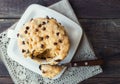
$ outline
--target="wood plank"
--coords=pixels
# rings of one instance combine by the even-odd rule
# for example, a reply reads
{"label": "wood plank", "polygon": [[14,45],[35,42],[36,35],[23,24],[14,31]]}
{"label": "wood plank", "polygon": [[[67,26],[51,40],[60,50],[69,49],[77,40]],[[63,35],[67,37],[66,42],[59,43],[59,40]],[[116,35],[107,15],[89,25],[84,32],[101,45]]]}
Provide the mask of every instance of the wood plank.
{"label": "wood plank", "polygon": [[[114,0],[116,1],[112,0],[69,0],[78,18],[120,18],[120,7],[119,3],[120,5],[120,0]],[[43,3],[46,3],[46,6],[50,5],[60,0],[44,0],[45,2]]]}
{"label": "wood plank", "polygon": [[[93,77],[88,79],[87,79],[79,83],[80,84],[119,84],[120,82],[120,78],[116,77],[118,78],[112,78],[114,77],[110,78],[105,77],[107,78],[97,78]],[[14,84],[12,80],[9,76],[5,76],[7,77],[0,77],[0,84]]]}
{"label": "wood plank", "polygon": [[105,65],[103,67],[104,73],[103,73],[97,76],[100,77],[120,77],[120,73],[119,75],[120,69],[120,56],[119,58],[120,52],[120,46],[117,45],[120,45],[119,38],[120,40],[120,35],[119,30],[120,32],[119,24],[117,23],[120,23],[120,19],[102,20],[96,20],[80,19],[81,24],[88,37],[90,41],[93,46],[94,49],[97,56],[104,59],[105,61]]}
{"label": "wood plank", "polygon": [[106,58],[107,59],[108,59],[113,56],[118,55],[120,51],[120,46],[117,45],[120,45],[119,38],[120,38],[120,34],[119,32],[120,30],[118,22],[120,23],[120,19],[106,20],[95,20],[81,19],[80,22],[83,28],[91,42],[92,43],[95,50],[97,54],[97,55],[104,56],[108,56],[106,55],[111,56]]}
{"label": "wood plank", "polygon": [[[84,19],[80,19],[80,22],[82,26],[88,37],[88,38],[93,46],[94,49],[97,56],[103,58],[105,61],[105,65],[103,67],[103,71],[105,71],[101,74],[96,76],[97,77],[120,77],[120,56],[119,58],[120,52],[120,46],[117,45],[120,45],[119,38],[120,38],[120,34],[119,32],[120,28],[119,27],[115,27],[115,22],[118,26],[119,24],[117,23],[120,23],[120,19],[103,20],[98,20],[92,19],[94,20]],[[3,19],[5,20],[0,20],[0,31],[2,31],[6,29],[8,29],[6,28],[10,26],[16,21],[18,20],[16,19]]]}
{"label": "wood plank", "polygon": [[27,7],[31,4],[39,4],[44,5],[44,4],[43,0],[16,0],[18,1],[14,0],[0,0],[0,18],[5,18],[3,17],[8,18],[17,18],[21,16]]}
{"label": "wood plank", "polygon": [[0,33],[7,29],[9,27],[13,24],[19,20],[17,19],[0,19]]}
{"label": "wood plank", "polygon": [[[106,84],[111,82],[108,81],[114,82],[112,83],[117,83],[117,80],[115,78],[119,78],[120,76],[120,56],[119,58],[120,52],[120,46],[117,46],[120,44],[119,41],[120,35],[119,31],[120,29],[119,27],[120,19],[116,19],[104,20],[100,19],[102,20],[92,19],[81,19],[79,20],[90,41],[91,43],[92,44],[97,56],[100,57],[104,58],[105,62],[105,66],[104,64],[103,69],[104,72],[103,73],[98,75],[93,78],[86,80],[88,81],[83,82],[83,84],[88,84],[92,83],[93,84],[97,83],[97,81],[102,82],[102,84]],[[0,31],[2,31],[6,29],[8,29],[6,28],[12,25],[12,24],[18,20],[19,19],[0,19]],[[2,63],[0,65],[1,70],[0,68],[0,75],[2,76],[6,76],[9,74],[4,73],[4,70],[6,70],[1,68],[4,67]],[[114,78],[110,78],[113,77],[114,77]]]}
{"label": "wood plank", "polygon": [[4,77],[0,77],[0,84],[14,84],[10,76],[2,76]]}
{"label": "wood plank", "polygon": [[[77,16],[77,17],[82,18],[120,18],[120,0],[114,0],[116,1],[112,0],[69,0]],[[48,6],[56,2],[61,1],[59,0],[16,0],[18,1],[14,0],[1,0],[0,3],[1,1],[0,6],[0,18],[19,18],[23,13],[27,7],[31,4],[35,3],[40,4],[46,6]]]}
{"label": "wood plank", "polygon": [[120,82],[120,78],[115,78],[111,77],[113,78],[90,78],[78,84],[119,84]]}
{"label": "wood plank", "polygon": [[3,63],[3,62],[0,61],[0,77],[3,76],[9,76],[9,74],[6,68]]}

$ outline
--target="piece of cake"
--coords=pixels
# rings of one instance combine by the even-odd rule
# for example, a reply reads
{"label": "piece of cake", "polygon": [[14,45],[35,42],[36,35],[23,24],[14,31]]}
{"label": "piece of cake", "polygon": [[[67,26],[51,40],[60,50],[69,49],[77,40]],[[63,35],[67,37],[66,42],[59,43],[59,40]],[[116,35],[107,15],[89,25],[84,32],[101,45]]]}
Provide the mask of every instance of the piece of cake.
{"label": "piece of cake", "polygon": [[63,26],[54,19],[52,18],[48,18],[48,17],[46,18],[39,18],[31,19],[30,21],[23,25],[23,26],[19,31],[17,35],[18,39],[18,44],[19,48],[22,53],[24,57],[29,57],[35,61],[36,61],[40,64],[42,64],[43,61],[46,61],[48,64],[53,65],[57,64],[64,59],[67,55],[69,50],[70,44],[67,33],[66,34],[65,30],[64,26]]}
{"label": "piece of cake", "polygon": [[58,75],[59,73],[60,75],[60,73],[63,69],[64,67],[63,66],[55,65],[50,65],[44,64],[46,65],[42,64],[44,65],[40,65],[40,67],[39,67],[42,72],[42,75],[43,77],[52,78]]}

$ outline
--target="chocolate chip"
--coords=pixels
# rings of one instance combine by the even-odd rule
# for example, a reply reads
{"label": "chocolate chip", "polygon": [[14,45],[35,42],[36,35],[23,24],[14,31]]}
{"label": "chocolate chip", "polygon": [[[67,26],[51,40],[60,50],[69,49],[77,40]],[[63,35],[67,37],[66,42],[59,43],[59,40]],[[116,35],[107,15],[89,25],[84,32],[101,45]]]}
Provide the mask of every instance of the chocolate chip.
{"label": "chocolate chip", "polygon": [[47,73],[44,71],[42,71],[42,73]]}
{"label": "chocolate chip", "polygon": [[38,27],[41,27],[43,25],[39,24]]}
{"label": "chocolate chip", "polygon": [[22,44],[25,45],[25,41],[22,41]]}
{"label": "chocolate chip", "polygon": [[33,50],[32,52],[34,55],[35,50]]}
{"label": "chocolate chip", "polygon": [[30,51],[28,49],[26,53],[29,53]]}
{"label": "chocolate chip", "polygon": [[62,41],[63,40],[59,39],[59,42],[62,43]]}
{"label": "chocolate chip", "polygon": [[42,43],[40,47],[43,48],[44,48],[44,45]]}
{"label": "chocolate chip", "polygon": [[31,59],[34,59],[34,54],[35,50],[33,50],[31,55]]}
{"label": "chocolate chip", "polygon": [[27,34],[27,30],[25,30],[24,33]]}
{"label": "chocolate chip", "polygon": [[28,40],[27,43],[28,44],[29,44]]}
{"label": "chocolate chip", "polygon": [[45,57],[41,57],[41,59],[45,60],[46,58]]}
{"label": "chocolate chip", "polygon": [[30,29],[29,28],[29,26],[26,26],[26,30]]}
{"label": "chocolate chip", "polygon": [[56,34],[58,37],[60,33],[58,32]]}
{"label": "chocolate chip", "polygon": [[49,23],[48,19],[47,22],[48,23]]}
{"label": "chocolate chip", "polygon": [[37,32],[40,30],[36,29],[34,30]]}
{"label": "chocolate chip", "polygon": [[39,69],[41,70],[41,65],[39,65]]}
{"label": "chocolate chip", "polygon": [[57,45],[56,41],[55,43],[54,41],[54,45]]}
{"label": "chocolate chip", "polygon": [[57,21],[55,18],[51,17],[51,19],[53,19]]}
{"label": "chocolate chip", "polygon": [[26,50],[22,49],[22,53],[26,52]]}
{"label": "chocolate chip", "polygon": [[43,31],[47,30],[45,29],[47,28],[43,27]]}
{"label": "chocolate chip", "polygon": [[19,37],[19,33],[18,32],[17,37]]}
{"label": "chocolate chip", "polygon": [[48,39],[49,37],[47,34],[46,38]]}
{"label": "chocolate chip", "polygon": [[48,57],[46,58],[50,58],[52,57]]}
{"label": "chocolate chip", "polygon": [[59,23],[60,25],[62,24],[60,23]]}
{"label": "chocolate chip", "polygon": [[43,37],[40,37],[41,42],[43,39]]}
{"label": "chocolate chip", "polygon": [[54,19],[52,16],[51,19]]}
{"label": "chocolate chip", "polygon": [[34,57],[32,53],[31,59],[34,59]]}
{"label": "chocolate chip", "polygon": [[47,19],[49,19],[49,16],[46,16]]}
{"label": "chocolate chip", "polygon": [[45,25],[46,23],[47,22],[42,22],[42,25]]}
{"label": "chocolate chip", "polygon": [[60,59],[54,61],[58,62],[63,61]]}
{"label": "chocolate chip", "polygon": [[32,21],[34,19],[32,18],[29,20]]}

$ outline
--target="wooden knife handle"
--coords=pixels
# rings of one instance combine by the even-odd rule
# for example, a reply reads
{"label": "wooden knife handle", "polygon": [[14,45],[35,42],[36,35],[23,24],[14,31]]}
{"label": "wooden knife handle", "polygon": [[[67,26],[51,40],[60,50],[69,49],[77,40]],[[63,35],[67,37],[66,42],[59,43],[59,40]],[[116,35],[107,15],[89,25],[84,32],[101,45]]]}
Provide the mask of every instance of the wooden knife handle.
{"label": "wooden knife handle", "polygon": [[103,63],[104,63],[102,59],[97,59],[95,60],[91,60],[81,61],[71,62],[71,66],[73,67],[82,66],[92,66],[99,65],[103,65]]}

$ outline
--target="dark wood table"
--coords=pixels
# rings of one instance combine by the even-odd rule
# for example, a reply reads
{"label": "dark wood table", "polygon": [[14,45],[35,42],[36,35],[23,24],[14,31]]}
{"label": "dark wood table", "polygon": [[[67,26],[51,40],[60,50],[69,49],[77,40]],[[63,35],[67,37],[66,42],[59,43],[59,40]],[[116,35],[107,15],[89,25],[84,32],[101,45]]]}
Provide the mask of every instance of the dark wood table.
{"label": "dark wood table", "polygon": [[[88,79],[80,83],[81,84],[120,84],[120,42],[120,0],[70,0],[70,2],[79,20],[91,43],[92,44],[95,51],[96,55],[97,56],[104,59],[105,63],[105,64],[103,67],[103,73]],[[1,32],[11,26],[14,22],[18,21],[18,20],[28,6],[33,3],[42,4],[40,5],[48,6],[60,0],[0,0],[0,32]],[[6,69],[3,63],[0,60],[0,84],[8,84],[8,83],[12,84],[13,82]]]}

